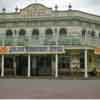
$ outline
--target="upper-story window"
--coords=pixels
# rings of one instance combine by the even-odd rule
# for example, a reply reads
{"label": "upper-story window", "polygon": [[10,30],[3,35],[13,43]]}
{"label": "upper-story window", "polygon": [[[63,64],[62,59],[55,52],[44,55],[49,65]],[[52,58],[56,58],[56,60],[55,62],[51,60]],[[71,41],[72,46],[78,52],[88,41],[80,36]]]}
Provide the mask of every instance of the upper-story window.
{"label": "upper-story window", "polygon": [[8,29],[6,32],[6,36],[8,37],[12,37],[13,35],[13,33],[11,29]]}
{"label": "upper-story window", "polygon": [[52,29],[46,29],[45,33],[45,37],[48,39],[52,38],[53,33]]}
{"label": "upper-story window", "polygon": [[26,30],[22,29],[19,31],[19,36],[25,36],[26,34]]}
{"label": "upper-story window", "polygon": [[39,30],[37,29],[33,29],[32,34],[32,38],[37,39],[39,38]]}
{"label": "upper-story window", "polygon": [[93,29],[91,32],[91,37],[95,37],[95,31]]}
{"label": "upper-story window", "polygon": [[65,28],[61,28],[59,32],[60,36],[66,36],[67,34],[67,30]]}
{"label": "upper-story window", "polygon": [[82,31],[82,37],[85,37],[86,33],[86,30],[84,28]]}
{"label": "upper-story window", "polygon": [[19,31],[19,36],[24,37],[25,37],[26,33],[26,30],[22,29]]}
{"label": "upper-story window", "polygon": [[99,39],[100,37],[100,31],[99,33]]}

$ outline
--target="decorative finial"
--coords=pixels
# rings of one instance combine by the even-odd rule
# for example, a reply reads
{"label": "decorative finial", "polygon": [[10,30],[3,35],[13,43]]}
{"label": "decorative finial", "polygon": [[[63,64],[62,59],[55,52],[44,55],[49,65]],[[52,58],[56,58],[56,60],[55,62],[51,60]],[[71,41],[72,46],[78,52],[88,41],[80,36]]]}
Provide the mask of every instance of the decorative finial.
{"label": "decorative finial", "polygon": [[58,5],[56,3],[55,8],[56,12],[58,9]]}
{"label": "decorative finial", "polygon": [[2,8],[3,13],[7,12],[6,11],[6,8]]}
{"label": "decorative finial", "polygon": [[18,10],[19,10],[17,6],[16,5],[15,11],[18,12]]}
{"label": "decorative finial", "polygon": [[72,6],[71,3],[69,3],[68,8],[70,10],[72,10]]}

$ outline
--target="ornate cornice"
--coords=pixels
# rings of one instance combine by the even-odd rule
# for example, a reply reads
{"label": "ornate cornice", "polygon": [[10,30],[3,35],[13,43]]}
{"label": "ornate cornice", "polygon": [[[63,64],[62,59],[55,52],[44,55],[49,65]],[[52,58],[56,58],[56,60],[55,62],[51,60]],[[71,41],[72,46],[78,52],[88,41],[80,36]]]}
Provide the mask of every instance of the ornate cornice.
{"label": "ornate cornice", "polygon": [[24,8],[19,12],[15,13],[17,12],[13,13],[15,12],[11,13],[0,13],[0,22],[18,22],[23,21],[21,22],[28,21],[54,21],[58,20],[56,21],[63,20],[76,20],[83,21],[87,22],[100,24],[100,16],[98,15],[96,15],[84,12],[77,10],[73,10],[57,11],[53,11],[52,9],[45,6],[41,4],[32,4]]}

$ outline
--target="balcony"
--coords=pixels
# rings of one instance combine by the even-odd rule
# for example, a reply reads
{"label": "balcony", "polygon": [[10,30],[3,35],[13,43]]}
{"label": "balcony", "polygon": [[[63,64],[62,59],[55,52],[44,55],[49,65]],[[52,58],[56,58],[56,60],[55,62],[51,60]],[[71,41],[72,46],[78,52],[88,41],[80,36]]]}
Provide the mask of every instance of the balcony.
{"label": "balcony", "polygon": [[80,37],[61,37],[63,38],[59,38],[58,43],[60,45],[81,45],[81,41]]}
{"label": "balcony", "polygon": [[[56,39],[53,38],[41,40],[42,39],[35,40],[30,37],[22,37],[24,38],[20,37],[6,38],[0,37],[0,46],[4,46],[2,45],[9,46],[26,46],[41,45],[56,45]],[[75,46],[73,45],[84,46],[91,46],[96,47],[100,46],[100,39],[98,38],[92,38],[86,37],[85,39],[81,37],[77,37],[73,36],[75,37],[69,36],[65,37],[62,37],[58,38],[58,42],[57,40],[58,45],[70,45]]]}
{"label": "balcony", "polygon": [[56,45],[56,39],[50,38],[46,38],[44,41],[44,45]]}

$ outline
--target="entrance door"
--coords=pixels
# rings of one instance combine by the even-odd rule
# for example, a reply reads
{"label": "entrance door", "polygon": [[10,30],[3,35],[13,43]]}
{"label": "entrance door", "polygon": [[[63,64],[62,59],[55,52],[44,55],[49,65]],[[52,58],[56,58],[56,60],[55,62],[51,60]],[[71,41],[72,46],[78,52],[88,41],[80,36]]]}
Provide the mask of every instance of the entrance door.
{"label": "entrance door", "polygon": [[5,76],[7,76],[12,75],[13,77],[14,73],[13,60],[13,56],[7,55],[5,55],[4,60],[4,72]]}
{"label": "entrance door", "polygon": [[59,58],[59,75],[64,75],[69,74],[68,71],[69,73],[70,65],[70,56],[66,55],[60,55]]}
{"label": "entrance door", "polygon": [[21,56],[17,56],[16,59],[16,75],[21,76],[26,76],[27,75],[28,65],[28,57],[23,55],[19,55]]}
{"label": "entrance door", "polygon": [[47,55],[43,56],[45,55],[41,56],[37,56],[35,57],[36,61],[36,63],[34,69],[32,67],[32,75],[37,75],[35,76],[42,75],[44,76],[45,75],[50,75],[51,73],[51,67],[52,69],[51,65],[52,67],[51,60],[51,56],[45,56]]}

